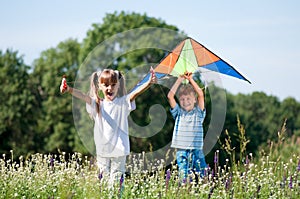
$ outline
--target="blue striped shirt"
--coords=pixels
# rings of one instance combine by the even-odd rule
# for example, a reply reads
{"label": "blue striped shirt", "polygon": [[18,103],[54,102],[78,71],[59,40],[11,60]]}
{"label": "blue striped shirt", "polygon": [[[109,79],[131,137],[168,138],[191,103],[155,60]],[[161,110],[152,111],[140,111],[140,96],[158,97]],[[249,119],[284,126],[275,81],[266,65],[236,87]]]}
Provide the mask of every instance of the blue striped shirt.
{"label": "blue striped shirt", "polygon": [[175,109],[170,109],[170,111],[172,115],[175,120],[175,124],[173,132],[172,142],[171,147],[175,148],[188,149],[203,149],[203,124],[202,126],[206,113],[206,109],[202,110],[197,106],[195,106],[192,110],[188,112],[183,109],[177,104],[174,108]]}

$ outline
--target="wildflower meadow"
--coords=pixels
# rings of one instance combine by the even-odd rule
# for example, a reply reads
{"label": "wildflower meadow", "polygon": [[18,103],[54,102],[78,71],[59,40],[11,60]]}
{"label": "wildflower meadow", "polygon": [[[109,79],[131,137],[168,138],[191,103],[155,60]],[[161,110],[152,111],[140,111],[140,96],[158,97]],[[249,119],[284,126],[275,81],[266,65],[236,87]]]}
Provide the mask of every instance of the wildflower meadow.
{"label": "wildflower meadow", "polygon": [[[44,198],[48,199],[65,198],[168,198],[258,198],[300,198],[300,164],[299,147],[299,138],[294,137],[283,140],[284,129],[278,133],[278,140],[270,144],[269,148],[256,157],[251,153],[246,153],[246,145],[250,141],[246,139],[244,130],[240,127],[239,139],[241,146],[239,160],[235,156],[235,147],[231,145],[231,139],[228,133],[221,149],[214,152],[213,164],[206,169],[205,176],[201,177],[196,173],[191,174],[183,184],[178,178],[178,172],[175,160],[168,166],[163,159],[153,161],[145,160],[143,154],[129,156],[127,166],[128,174],[117,180],[113,189],[107,189],[106,182],[106,176],[98,172],[94,159],[79,153],[69,154],[62,152],[58,155],[52,154],[34,154],[15,158],[12,150],[9,155],[3,154],[0,160],[0,198]],[[225,151],[228,157],[223,165],[219,162],[220,151]]]}

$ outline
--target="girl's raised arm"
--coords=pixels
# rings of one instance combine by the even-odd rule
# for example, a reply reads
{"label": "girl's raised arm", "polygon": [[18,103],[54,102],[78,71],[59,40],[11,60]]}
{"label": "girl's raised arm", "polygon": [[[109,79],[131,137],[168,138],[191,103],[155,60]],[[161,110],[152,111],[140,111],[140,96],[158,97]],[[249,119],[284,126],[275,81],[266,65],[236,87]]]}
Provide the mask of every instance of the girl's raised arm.
{"label": "girl's raised arm", "polygon": [[149,88],[151,85],[152,84],[157,82],[157,78],[155,74],[155,72],[151,66],[150,72],[151,74],[151,76],[147,82],[142,85],[137,89],[130,94],[130,101],[136,100],[135,99],[135,98]]}
{"label": "girl's raised arm", "polygon": [[62,82],[60,86],[60,92],[63,93],[68,92],[74,96],[75,97],[84,101],[89,104],[91,104],[92,101],[90,96],[83,93],[79,90],[71,87],[67,85],[67,83],[65,77],[62,80]]}

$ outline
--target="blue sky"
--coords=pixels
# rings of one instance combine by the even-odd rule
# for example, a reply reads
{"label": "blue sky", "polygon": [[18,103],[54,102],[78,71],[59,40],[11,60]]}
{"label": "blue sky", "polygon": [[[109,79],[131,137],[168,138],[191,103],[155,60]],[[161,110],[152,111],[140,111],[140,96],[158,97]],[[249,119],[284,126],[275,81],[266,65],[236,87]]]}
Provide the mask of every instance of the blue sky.
{"label": "blue sky", "polygon": [[298,59],[300,55],[300,15],[299,11],[300,1],[294,0],[281,1],[277,0],[269,0],[235,1],[231,0],[221,1],[186,0],[182,1],[177,0],[169,1],[154,0],[150,1],[124,0],[120,1],[88,0],[53,0],[49,1],[31,0],[2,0],[0,6],[0,50],[4,51],[8,48],[18,51],[20,55],[24,55],[25,63],[30,65],[34,59],[39,58],[40,52],[52,47],[56,47],[58,43],[69,38],[74,38],[81,42],[87,31],[93,23],[101,23],[104,16],[115,11],[125,11],[146,14],[151,17],[160,18],[169,24],[174,25],[207,47],[232,65],[253,83],[251,84],[229,77],[222,78],[223,84],[227,91],[234,94],[241,93],[248,94],[254,91],[262,91],[269,95],[273,95],[282,100],[288,97],[292,97],[300,101],[300,77],[300,65]]}

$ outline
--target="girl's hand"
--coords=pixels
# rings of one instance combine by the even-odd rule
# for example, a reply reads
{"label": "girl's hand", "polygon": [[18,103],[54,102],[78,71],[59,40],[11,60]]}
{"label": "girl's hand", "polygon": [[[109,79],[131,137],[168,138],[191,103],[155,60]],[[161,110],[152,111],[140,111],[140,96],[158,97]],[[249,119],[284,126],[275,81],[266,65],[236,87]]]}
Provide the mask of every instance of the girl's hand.
{"label": "girl's hand", "polygon": [[67,90],[68,92],[68,87],[66,79],[66,78],[65,74],[62,79],[62,81],[60,87],[60,91],[62,94],[66,92]]}
{"label": "girl's hand", "polygon": [[153,83],[157,83],[157,77],[156,77],[154,69],[152,67],[150,68],[151,78],[150,83],[153,84]]}

